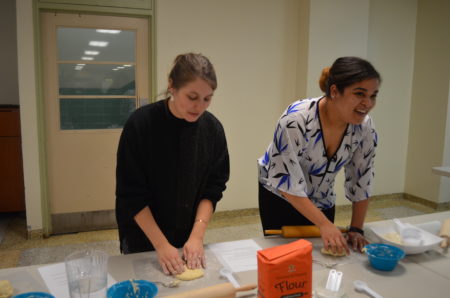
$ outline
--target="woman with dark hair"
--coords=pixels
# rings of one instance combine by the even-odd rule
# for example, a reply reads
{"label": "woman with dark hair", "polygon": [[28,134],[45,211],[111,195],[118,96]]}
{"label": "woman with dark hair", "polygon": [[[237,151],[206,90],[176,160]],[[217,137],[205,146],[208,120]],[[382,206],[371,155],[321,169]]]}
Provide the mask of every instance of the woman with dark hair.
{"label": "woman with dark hair", "polygon": [[[168,78],[168,98],[137,109],[129,118],[124,127],[120,140],[117,155],[116,182],[116,219],[118,224],[121,252],[125,254],[152,250],[156,250],[161,267],[166,274],[181,274],[184,270],[184,262],[191,269],[205,267],[206,263],[203,246],[203,238],[209,221],[217,203],[221,198],[229,177],[229,158],[224,130],[219,120],[207,111],[217,84],[214,68],[204,55],[188,53],[177,57]],[[183,250],[182,255],[177,251],[181,246]]]}
{"label": "woman with dark hair", "polygon": [[[310,98],[293,102],[281,116],[277,124],[273,139],[266,152],[258,161],[259,173],[259,207],[263,230],[278,229],[287,225],[315,225],[319,227],[324,248],[335,253],[349,253],[347,242],[351,244],[352,249],[360,251],[367,242],[362,230],[374,177],[374,160],[377,137],[372,120],[368,114],[375,105],[381,79],[379,74],[368,61],[355,57],[343,57],[337,59],[331,67],[323,70],[319,83],[325,95],[317,98]],[[352,217],[346,239],[334,224],[336,195],[333,190],[335,177],[341,168],[345,168],[345,197],[352,202]]]}

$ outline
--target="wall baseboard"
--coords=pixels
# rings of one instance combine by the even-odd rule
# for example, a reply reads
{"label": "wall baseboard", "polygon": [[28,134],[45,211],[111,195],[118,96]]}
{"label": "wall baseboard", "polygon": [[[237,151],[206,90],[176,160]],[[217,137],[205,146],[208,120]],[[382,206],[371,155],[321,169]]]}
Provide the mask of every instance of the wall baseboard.
{"label": "wall baseboard", "polygon": [[28,230],[27,233],[27,239],[29,240],[42,239],[44,234],[42,229],[38,229],[34,230]]}
{"label": "wall baseboard", "polygon": [[218,211],[213,214],[213,219],[223,219],[231,217],[255,216],[259,216],[259,208],[247,208],[245,209],[236,209],[232,210]]}
{"label": "wall baseboard", "polygon": [[450,210],[450,202],[446,202],[440,203],[435,202],[419,197],[415,196],[410,194],[404,193],[404,199],[410,201],[422,204],[426,206],[436,210],[437,211],[441,211]]}
{"label": "wall baseboard", "polygon": [[[446,202],[447,203],[441,203],[433,202],[429,200],[419,197],[405,193],[394,193],[392,194],[386,194],[373,196],[369,199],[372,201],[399,201],[403,200],[420,204],[435,210],[436,212],[450,210],[450,203]],[[351,209],[351,204],[346,204],[344,205],[340,205],[336,206],[336,210],[347,210]]]}
{"label": "wall baseboard", "polygon": [[99,211],[82,212],[70,213],[52,214],[52,234],[57,234],[92,231],[96,230],[113,229],[117,228],[117,225],[115,215],[115,210],[101,210]]}

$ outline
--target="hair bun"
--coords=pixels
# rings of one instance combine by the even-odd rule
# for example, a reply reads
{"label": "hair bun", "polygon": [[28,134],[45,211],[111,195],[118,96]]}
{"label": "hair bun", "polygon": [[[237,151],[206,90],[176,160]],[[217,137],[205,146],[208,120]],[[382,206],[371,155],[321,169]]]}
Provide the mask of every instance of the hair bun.
{"label": "hair bun", "polygon": [[319,83],[320,89],[324,92],[326,92],[327,85],[327,81],[329,77],[330,67],[327,67],[323,68],[321,75],[319,79]]}

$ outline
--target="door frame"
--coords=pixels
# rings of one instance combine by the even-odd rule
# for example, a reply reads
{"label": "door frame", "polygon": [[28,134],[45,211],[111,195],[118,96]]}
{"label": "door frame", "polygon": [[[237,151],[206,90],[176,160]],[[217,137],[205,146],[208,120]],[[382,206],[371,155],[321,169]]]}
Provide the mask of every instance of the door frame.
{"label": "door frame", "polygon": [[[48,191],[49,184],[47,166],[45,122],[44,92],[43,71],[43,54],[41,48],[41,38],[40,13],[44,11],[71,13],[79,13],[99,15],[117,16],[138,17],[147,18],[149,29],[148,47],[149,79],[148,83],[149,85],[150,103],[156,96],[156,51],[155,4],[155,0],[148,0],[151,9],[146,9],[126,8],[127,0],[122,0],[124,8],[112,7],[104,7],[96,5],[94,0],[92,5],[84,5],[60,3],[50,3],[37,0],[33,0],[34,49],[36,64],[35,73],[37,93],[36,96],[37,101],[36,105],[38,140],[40,181],[41,191],[40,195],[41,199],[42,232],[44,237],[48,237],[52,234],[51,213]],[[71,2],[76,3],[76,0]]]}

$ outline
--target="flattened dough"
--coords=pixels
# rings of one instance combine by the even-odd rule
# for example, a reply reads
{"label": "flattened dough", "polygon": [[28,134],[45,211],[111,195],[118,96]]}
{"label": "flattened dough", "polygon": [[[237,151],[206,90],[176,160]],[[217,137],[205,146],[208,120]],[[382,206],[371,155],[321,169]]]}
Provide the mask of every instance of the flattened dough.
{"label": "flattened dough", "polygon": [[187,281],[193,280],[198,278],[203,277],[204,273],[203,269],[190,269],[185,266],[185,271],[181,274],[176,275],[175,277],[180,280]]}
{"label": "flattened dough", "polygon": [[346,256],[346,253],[344,249],[344,251],[340,253],[338,252],[334,253],[330,250],[323,248],[321,250],[322,255],[323,254],[325,254],[337,257],[341,257]]}
{"label": "flattened dough", "polygon": [[0,280],[0,298],[4,298],[11,297],[13,294],[14,289],[13,288],[11,284],[8,280]]}
{"label": "flattened dough", "polygon": [[401,236],[396,232],[390,232],[392,233],[387,233],[381,236],[384,238],[392,242],[399,244],[403,244],[403,242]]}

